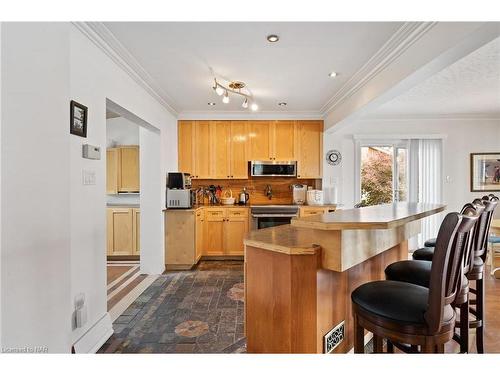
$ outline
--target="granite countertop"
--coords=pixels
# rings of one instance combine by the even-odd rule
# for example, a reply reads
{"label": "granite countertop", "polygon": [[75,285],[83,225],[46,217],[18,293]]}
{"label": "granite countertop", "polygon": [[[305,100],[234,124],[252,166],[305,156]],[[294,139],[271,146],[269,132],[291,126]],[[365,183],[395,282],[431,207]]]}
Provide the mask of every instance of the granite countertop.
{"label": "granite countertop", "polygon": [[245,245],[290,255],[295,255],[314,254],[320,247],[314,244],[314,234],[312,230],[294,227],[290,225],[281,225],[279,226],[251,231],[246,237],[244,241]]}
{"label": "granite countertop", "polygon": [[292,225],[296,227],[319,229],[324,230],[369,229],[388,229],[400,226],[413,221],[444,211],[447,205],[439,204],[416,203],[401,202],[397,203],[358,208],[341,210],[331,213],[326,214],[294,219],[292,221]]}
{"label": "granite countertop", "polygon": [[305,205],[289,204],[280,204],[270,203],[269,205],[265,204],[255,205],[254,204],[242,205],[235,204],[235,205],[211,204],[205,204],[195,205],[190,208],[166,208],[162,210],[165,211],[170,210],[177,211],[194,211],[201,208],[249,208],[254,207],[277,206],[295,206],[299,208],[302,207],[331,207],[338,208],[342,206],[341,204],[331,204],[313,205],[309,205],[303,204]]}
{"label": "granite countertop", "polygon": [[121,203],[107,203],[106,206],[107,207],[111,208],[116,207],[121,207],[126,208],[124,207],[135,208],[140,208],[140,206],[139,204]]}

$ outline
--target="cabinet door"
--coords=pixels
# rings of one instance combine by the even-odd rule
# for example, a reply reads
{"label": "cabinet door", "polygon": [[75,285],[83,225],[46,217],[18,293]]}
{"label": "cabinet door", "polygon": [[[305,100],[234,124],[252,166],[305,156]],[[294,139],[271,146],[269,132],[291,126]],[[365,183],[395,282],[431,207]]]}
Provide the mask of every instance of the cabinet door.
{"label": "cabinet door", "polygon": [[225,220],[224,213],[224,209],[214,209],[210,208],[205,210],[206,232],[206,237],[205,246],[206,254],[210,256],[217,255],[224,255],[224,226]]}
{"label": "cabinet door", "polygon": [[250,160],[271,160],[270,149],[270,135],[271,121],[249,121],[249,133],[250,155]]}
{"label": "cabinet door", "polygon": [[211,130],[210,137],[211,139],[212,151],[211,155],[212,159],[211,165],[212,169],[211,177],[218,179],[226,179],[230,178],[230,170],[229,155],[230,151],[229,147],[230,139],[230,122],[226,121],[210,121]]}
{"label": "cabinet door", "polygon": [[133,255],[140,255],[140,209],[132,209],[133,221]]}
{"label": "cabinet door", "polygon": [[118,180],[119,158],[119,148],[107,148],[106,167],[106,194],[118,194]]}
{"label": "cabinet door", "polygon": [[231,121],[230,126],[230,177],[236,179],[248,179],[248,163],[249,159],[248,154],[248,121]]}
{"label": "cabinet door", "polygon": [[193,150],[194,128],[193,121],[178,121],[178,171],[185,173],[194,174],[194,154]]}
{"label": "cabinet door", "polygon": [[203,246],[204,248],[204,236],[205,228],[204,217],[204,213],[203,209],[196,210],[195,227],[195,234],[196,238],[195,245],[195,262],[197,262],[204,253]]}
{"label": "cabinet door", "polygon": [[139,175],[139,146],[125,146],[120,148],[120,159],[119,182],[119,192],[139,192],[140,188]]}
{"label": "cabinet door", "polygon": [[126,209],[111,208],[107,208],[107,255],[133,255],[133,218],[132,209],[124,208]]}
{"label": "cabinet door", "polygon": [[194,139],[193,143],[194,153],[194,178],[201,179],[206,179],[211,178],[210,131],[210,121],[194,121]]}
{"label": "cabinet door", "polygon": [[226,219],[224,230],[224,255],[244,255],[244,246],[243,242],[245,237],[248,232],[248,228],[249,224],[248,217],[233,217]]}
{"label": "cabinet door", "polygon": [[285,161],[296,160],[295,151],[295,135],[296,131],[295,126],[295,121],[274,121],[272,128],[272,156],[273,160],[278,160]]}
{"label": "cabinet door", "polygon": [[322,165],[323,121],[297,121],[297,145],[298,151],[297,166],[298,169],[297,178],[321,178],[322,172]]}

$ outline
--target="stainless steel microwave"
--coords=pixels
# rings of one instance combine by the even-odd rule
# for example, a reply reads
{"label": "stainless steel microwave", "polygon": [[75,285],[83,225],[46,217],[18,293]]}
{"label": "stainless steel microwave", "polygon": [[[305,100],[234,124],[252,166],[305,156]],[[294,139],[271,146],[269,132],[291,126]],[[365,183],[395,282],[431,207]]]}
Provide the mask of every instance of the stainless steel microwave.
{"label": "stainless steel microwave", "polygon": [[260,176],[262,177],[266,176],[287,177],[296,177],[297,173],[297,161],[251,161],[251,176]]}

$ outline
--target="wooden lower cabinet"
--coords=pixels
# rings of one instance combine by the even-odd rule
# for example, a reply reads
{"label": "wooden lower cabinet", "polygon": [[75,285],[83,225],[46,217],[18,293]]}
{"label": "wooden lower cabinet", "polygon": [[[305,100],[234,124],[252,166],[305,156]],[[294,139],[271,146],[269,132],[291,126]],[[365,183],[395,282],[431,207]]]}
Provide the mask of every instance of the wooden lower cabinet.
{"label": "wooden lower cabinet", "polygon": [[123,256],[140,255],[140,209],[121,207],[120,208],[114,207],[112,208],[107,208],[107,256]]}
{"label": "wooden lower cabinet", "polygon": [[216,257],[233,256],[244,256],[243,240],[249,229],[249,213],[247,208],[202,207],[195,210],[165,210],[165,256],[167,269],[188,269],[197,263],[202,256]]}
{"label": "wooden lower cabinet", "polygon": [[301,206],[299,209],[299,217],[306,217],[316,215],[327,214],[325,213],[333,212],[336,210],[336,206]]}

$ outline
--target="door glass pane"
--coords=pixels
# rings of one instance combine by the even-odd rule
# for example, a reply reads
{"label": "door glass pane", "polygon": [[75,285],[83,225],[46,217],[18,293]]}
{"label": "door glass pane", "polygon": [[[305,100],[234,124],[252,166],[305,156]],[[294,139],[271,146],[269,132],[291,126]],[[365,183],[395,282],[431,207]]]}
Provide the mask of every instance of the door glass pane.
{"label": "door glass pane", "polygon": [[391,146],[363,146],[361,149],[361,206],[369,206],[387,203],[392,203],[393,199],[393,162],[394,148]]}
{"label": "door glass pane", "polygon": [[405,148],[397,148],[397,162],[396,166],[397,170],[396,200],[402,202],[408,200],[408,188],[407,184],[408,178],[407,172],[408,158],[408,150]]}

